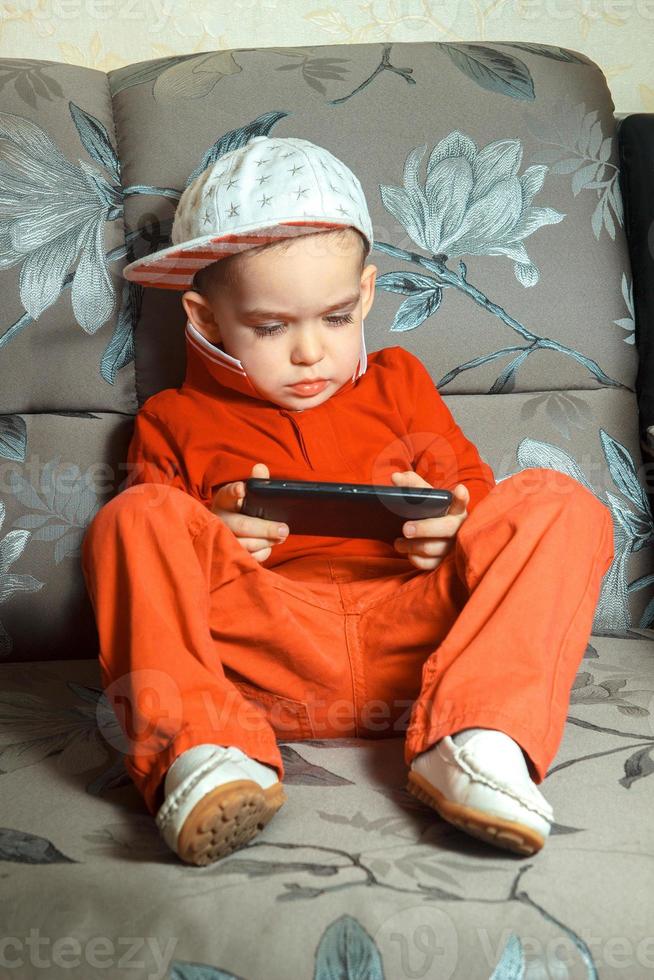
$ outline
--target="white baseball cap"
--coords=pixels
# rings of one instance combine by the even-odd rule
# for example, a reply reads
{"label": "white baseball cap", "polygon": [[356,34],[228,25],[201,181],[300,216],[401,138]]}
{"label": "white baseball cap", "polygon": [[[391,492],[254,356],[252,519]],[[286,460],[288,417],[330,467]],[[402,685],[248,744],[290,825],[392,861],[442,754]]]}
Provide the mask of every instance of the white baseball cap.
{"label": "white baseball cap", "polygon": [[172,245],[128,264],[122,271],[126,279],[146,286],[182,290],[191,288],[194,275],[200,269],[229,255],[281,239],[323,230],[352,227],[361,232],[367,243],[366,256],[371,252],[373,241],[373,227],[363,189],[355,174],[326,148],[301,138],[255,136],[245,145],[223,154],[188,185],[179,199],[171,232]]}
{"label": "white baseball cap", "polygon": [[[222,155],[186,187],[179,200],[171,232],[173,245],[128,264],[122,271],[125,278],[143,285],[180,290],[191,288],[194,275],[200,269],[229,255],[281,239],[317,231],[351,226],[362,233],[367,243],[366,256],[373,249],[373,230],[366,200],[359,180],[345,164],[323,147],[302,138],[255,136],[245,145]],[[225,378],[241,377],[244,391],[251,395],[255,390],[241,361],[210,342],[187,320],[185,332],[188,343],[202,356],[226,369]],[[353,383],[367,371],[367,361],[364,322],[362,317],[359,360],[352,376]]]}

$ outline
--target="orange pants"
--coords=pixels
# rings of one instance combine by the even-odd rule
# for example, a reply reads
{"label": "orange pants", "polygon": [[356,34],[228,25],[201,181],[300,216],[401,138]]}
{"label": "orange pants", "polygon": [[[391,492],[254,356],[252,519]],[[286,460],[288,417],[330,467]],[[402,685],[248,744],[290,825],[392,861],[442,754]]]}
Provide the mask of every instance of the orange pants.
{"label": "orange pants", "polygon": [[163,777],[177,755],[197,743],[233,745],[285,776],[278,741],[341,738],[383,738],[405,736],[405,763],[443,736],[471,726],[501,729],[522,745],[533,780],[541,783],[562,739],[570,690],[589,638],[602,580],[613,558],[613,525],[609,509],[579,482],[556,470],[529,468],[500,481],[463,522],[448,553],[433,571],[418,570],[405,557],[303,557],[268,569],[251,556],[224,522],[191,495],[165,484],[142,483],[126,489],[107,502],[93,518],[82,543],[82,568],[96,618],[103,689],[114,709],[129,774],[153,815],[163,800]]}

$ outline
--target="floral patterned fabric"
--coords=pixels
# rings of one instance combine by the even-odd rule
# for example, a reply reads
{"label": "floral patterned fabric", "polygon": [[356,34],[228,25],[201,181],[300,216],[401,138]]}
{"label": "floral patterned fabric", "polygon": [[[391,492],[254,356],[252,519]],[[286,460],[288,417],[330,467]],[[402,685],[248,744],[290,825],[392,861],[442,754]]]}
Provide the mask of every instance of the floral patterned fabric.
{"label": "floral patterned fabric", "polygon": [[[156,59],[108,72],[30,59],[0,60],[0,473],[0,778],[2,789],[0,832],[0,971],[14,977],[169,977],[173,980],[424,977],[485,980],[644,977],[653,973],[647,829],[651,811],[654,604],[653,523],[639,440],[634,287],[627,245],[613,102],[602,70],[581,53],[539,43],[398,42],[217,51]],[[588,647],[573,690],[564,740],[543,788],[558,821],[543,851],[524,861],[466,837],[406,793],[401,739],[284,744],[289,801],[252,845],[205,870],[183,865],[165,846],[124,770],[113,718],[99,685],[95,626],[79,563],[81,540],[94,513],[122,487],[134,413],[153,392],[182,383],[185,315],[174,290],[145,290],[120,276],[125,263],[170,244],[171,217],[183,190],[209,164],[256,135],[295,135],[324,145],[358,174],[369,204],[376,239],[369,261],[379,267],[375,302],[366,320],[368,351],[402,343],[422,360],[463,430],[500,479],[529,466],[549,467],[571,474],[604,501],[614,518],[615,558],[602,586]]]}
{"label": "floral patterned fabric", "polygon": [[610,507],[614,517],[616,554],[600,600],[595,630],[615,633],[654,625],[653,527],[639,440],[632,277],[626,243],[614,109],[604,74],[581,53],[539,44],[416,42],[214,52],[157,59],[105,73],[51,62],[0,60],[2,87],[0,115],[0,287],[2,293],[0,421],[0,661],[93,656],[95,626],[79,565],[81,539],[93,515],[124,484],[131,419],[147,396],[183,381],[185,315],[177,291],[148,289],[122,279],[121,269],[130,261],[168,245],[175,206],[187,184],[220,156],[257,135],[297,135],[326,146],[359,176],[369,205],[376,240],[369,260],[378,266],[376,300],[366,320],[368,351],[402,342],[419,357],[499,480],[527,465],[562,469],[580,479]]}
{"label": "floral patterned fabric", "polygon": [[[13,980],[118,977],[182,980],[362,980],[429,978],[514,980],[646,978],[652,973],[651,878],[647,832],[651,822],[654,680],[651,631],[634,631],[628,639],[600,637],[590,641],[576,678],[560,750],[541,788],[554,809],[556,822],[543,850],[528,859],[496,849],[459,831],[407,792],[401,739],[283,742],[287,802],[252,843],[205,869],[183,864],[166,846],[122,764],[122,734],[101,687],[96,661],[87,660],[0,666],[0,791],[2,795],[0,914],[5,945],[0,945],[0,970]],[[69,937],[80,945],[65,956],[58,965],[55,942]],[[42,963],[42,970],[34,968],[30,929]]]}

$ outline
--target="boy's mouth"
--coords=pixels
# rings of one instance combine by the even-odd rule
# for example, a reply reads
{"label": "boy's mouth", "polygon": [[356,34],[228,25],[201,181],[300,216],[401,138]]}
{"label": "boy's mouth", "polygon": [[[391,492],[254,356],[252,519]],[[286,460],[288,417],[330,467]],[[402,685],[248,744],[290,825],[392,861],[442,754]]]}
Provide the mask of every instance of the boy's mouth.
{"label": "boy's mouth", "polygon": [[328,379],[317,379],[310,382],[300,382],[289,386],[295,393],[304,396],[310,396],[321,392],[328,383]]}

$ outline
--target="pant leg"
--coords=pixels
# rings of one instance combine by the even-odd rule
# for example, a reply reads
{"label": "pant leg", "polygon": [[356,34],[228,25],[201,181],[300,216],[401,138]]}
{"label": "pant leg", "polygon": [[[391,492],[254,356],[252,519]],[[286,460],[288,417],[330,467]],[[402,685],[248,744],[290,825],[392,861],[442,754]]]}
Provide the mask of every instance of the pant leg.
{"label": "pant leg", "polygon": [[[285,775],[275,737],[302,738],[389,737],[404,731],[413,705],[405,750],[406,763],[444,734],[472,725],[505,729],[529,754],[540,782],[559,744],[571,685],[586,644],[603,575],[613,557],[610,511],[579,483],[551,470],[527,470],[498,484],[462,525],[453,549],[433,572],[423,573],[399,557],[371,569],[368,559],[307,559],[271,570],[257,562],[218,518],[182,490],[157,484],[141,484],[115,497],[96,515],[83,542],[82,564],[98,627],[103,681],[129,739],[125,765],[153,814],[161,801],[161,780],[172,760],[186,748],[203,741],[235,745]],[[547,714],[547,683],[552,694],[548,739],[540,743],[533,701]],[[559,569],[572,539],[576,545],[552,587],[551,567]],[[507,644],[522,652],[509,662],[513,687],[507,685]],[[534,496],[525,496],[525,478],[531,473]],[[544,598],[538,627],[529,627]],[[561,617],[551,613],[559,591]],[[562,506],[573,491],[573,506]]]}
{"label": "pant leg", "polygon": [[[242,592],[261,567],[225,524],[191,495],[168,485],[146,483],[123,490],[100,509],[88,527],[82,546],[82,568],[97,624],[102,683],[124,735],[125,767],[153,815],[162,801],[162,779],[175,757],[187,748],[203,742],[237,746],[252,757],[276,768],[281,779],[285,773],[274,730],[257,707],[225,675],[210,627],[211,598],[223,588],[235,583]],[[245,618],[250,649],[256,649],[274,624],[258,614],[253,601]],[[228,610],[221,617],[229,624]]]}
{"label": "pant leg", "polygon": [[561,741],[569,702],[570,691],[588,641],[603,578],[614,556],[613,525],[610,511],[589,489],[566,474],[544,468],[528,468],[498,483],[460,526],[453,549],[437,568],[412,581],[362,613],[361,631],[367,690],[382,700],[419,688],[405,736],[406,764],[445,735],[466,727],[495,727],[509,734],[526,752],[532,778],[541,783]]}

